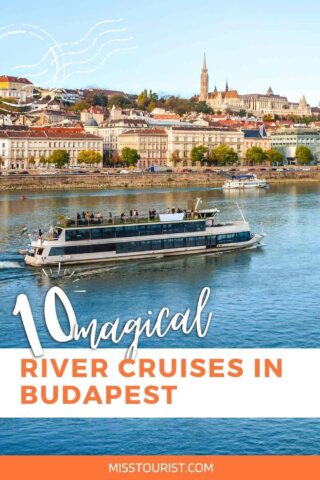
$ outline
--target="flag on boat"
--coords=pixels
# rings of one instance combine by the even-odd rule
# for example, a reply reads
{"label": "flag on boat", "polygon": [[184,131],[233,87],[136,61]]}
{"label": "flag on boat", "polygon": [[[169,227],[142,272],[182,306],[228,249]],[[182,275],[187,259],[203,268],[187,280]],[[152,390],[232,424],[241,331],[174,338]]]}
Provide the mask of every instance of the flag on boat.
{"label": "flag on boat", "polygon": [[28,228],[25,226],[24,225],[21,231],[21,235],[26,235],[24,234],[28,233]]}

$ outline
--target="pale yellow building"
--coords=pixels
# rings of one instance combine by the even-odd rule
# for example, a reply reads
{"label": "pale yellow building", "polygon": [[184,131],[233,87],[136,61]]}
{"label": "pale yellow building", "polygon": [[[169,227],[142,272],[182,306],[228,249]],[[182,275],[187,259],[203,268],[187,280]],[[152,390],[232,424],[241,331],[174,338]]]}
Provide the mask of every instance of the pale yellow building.
{"label": "pale yellow building", "polygon": [[[77,165],[77,159],[80,152],[86,150],[93,150],[103,155],[103,141],[100,137],[87,133],[80,129],[74,128],[32,128],[27,130],[0,130],[0,153],[3,169],[26,169],[30,167],[39,166],[41,156],[47,158],[56,150],[65,150],[70,154],[70,165]],[[30,159],[34,159],[35,164],[30,165]]]}
{"label": "pale yellow building", "polygon": [[149,128],[145,129],[131,130],[121,134],[118,137],[118,152],[121,157],[122,149],[126,147],[137,150],[140,156],[138,166],[144,168],[155,165],[167,165],[168,143],[168,133],[163,129]]}
{"label": "pale yellow building", "polygon": [[192,164],[190,157],[191,152],[194,147],[201,145],[205,146],[209,152],[221,144],[225,144],[234,149],[240,160],[243,156],[244,134],[242,131],[227,129],[216,127],[196,127],[176,126],[167,129],[168,137],[168,161],[170,165],[174,163],[172,159],[173,153],[178,154],[183,166],[191,166]]}
{"label": "pale yellow building", "polygon": [[33,85],[28,79],[4,75],[5,76],[0,76],[0,97],[11,99],[15,99],[20,101],[25,102],[32,97],[33,93]]}

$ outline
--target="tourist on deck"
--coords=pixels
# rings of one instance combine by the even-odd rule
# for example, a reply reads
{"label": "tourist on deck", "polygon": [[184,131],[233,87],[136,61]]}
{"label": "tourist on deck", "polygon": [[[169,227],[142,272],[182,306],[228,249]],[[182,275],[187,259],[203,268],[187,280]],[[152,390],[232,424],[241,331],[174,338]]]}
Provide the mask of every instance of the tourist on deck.
{"label": "tourist on deck", "polygon": [[100,211],[96,213],[95,217],[98,223],[101,223],[103,219],[102,213]]}
{"label": "tourist on deck", "polygon": [[131,219],[132,215],[133,217],[133,212],[131,209],[129,213]]}
{"label": "tourist on deck", "polygon": [[112,212],[109,212],[109,223],[112,223]]}
{"label": "tourist on deck", "polygon": [[172,207],[171,212],[173,214],[175,214],[176,210],[175,207]]}
{"label": "tourist on deck", "polygon": [[90,213],[88,210],[85,215],[85,219],[87,223],[90,223]]}
{"label": "tourist on deck", "polygon": [[81,223],[81,216],[79,212],[77,214],[77,223]]}

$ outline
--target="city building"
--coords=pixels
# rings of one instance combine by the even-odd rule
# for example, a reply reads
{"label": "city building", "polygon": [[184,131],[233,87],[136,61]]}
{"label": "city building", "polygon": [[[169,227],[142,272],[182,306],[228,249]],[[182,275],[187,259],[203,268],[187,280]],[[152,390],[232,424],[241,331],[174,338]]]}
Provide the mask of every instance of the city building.
{"label": "city building", "polygon": [[142,119],[130,118],[121,118],[117,120],[110,120],[104,124],[99,127],[94,119],[89,119],[84,128],[86,132],[96,135],[102,138],[103,142],[103,149],[106,154],[107,158],[111,158],[114,154],[118,152],[119,148],[118,141],[119,136],[129,130],[144,128],[144,129],[148,127],[148,125],[142,117]]}
{"label": "city building", "polygon": [[278,129],[270,134],[270,139],[271,147],[276,149],[281,152],[288,163],[291,163],[295,161],[297,146],[304,145],[310,149],[316,161],[320,161],[320,132],[316,128],[300,127],[290,128]]}
{"label": "city building", "polygon": [[311,108],[303,95],[299,103],[291,102],[284,96],[274,94],[270,86],[266,94],[251,94],[241,95],[235,90],[230,90],[227,82],[224,91],[218,91],[216,87],[213,92],[209,92],[209,77],[206,62],[206,56],[204,59],[201,74],[199,101],[204,101],[216,112],[238,112],[244,109],[248,114],[252,114],[257,116],[270,115],[275,115],[284,116],[293,115],[301,117],[311,115]]}
{"label": "city building", "polygon": [[248,94],[242,96],[243,104],[243,108],[248,112],[258,115],[275,115],[284,116],[293,115],[301,117],[311,115],[311,108],[306,101],[305,96],[302,97],[299,103],[289,102],[287,97],[274,94],[272,89],[270,86],[266,94]]}
{"label": "city building", "polygon": [[190,156],[192,149],[197,146],[202,145],[206,147],[209,151],[217,147],[222,144],[226,144],[233,149],[238,155],[240,161],[243,156],[243,147],[244,133],[239,130],[233,130],[228,128],[191,126],[175,126],[167,129],[168,137],[168,160],[169,164],[174,164],[173,154],[178,155],[182,162],[181,165],[186,166],[192,166],[192,162]]}
{"label": "city building", "polygon": [[80,115],[81,121],[85,124],[87,124],[92,118],[99,125],[104,121],[105,117],[105,110],[101,107],[97,106],[93,106],[88,109],[83,110]]}
{"label": "city building", "polygon": [[167,164],[168,140],[167,132],[163,129],[149,128],[145,129],[143,128],[136,130],[131,130],[121,134],[118,137],[118,152],[120,156],[122,151],[126,147],[137,150],[140,156],[138,164],[139,167],[144,168],[154,165],[158,166]]}
{"label": "city building", "polygon": [[255,128],[243,129],[244,137],[243,141],[244,143],[243,149],[244,153],[244,157],[246,152],[249,148],[256,147],[262,148],[265,152],[271,148],[271,142],[270,137],[268,137],[265,129],[262,124],[259,128]]}
{"label": "city building", "polygon": [[80,114],[67,111],[59,111],[55,109],[48,108],[38,111],[34,111],[27,114],[28,119],[33,119],[32,126],[46,126],[70,125],[78,123],[80,120]]}
{"label": "city building", "polygon": [[[0,147],[1,169],[26,169],[32,166],[39,166],[41,156],[47,158],[56,150],[66,150],[70,155],[70,164],[76,166],[78,155],[81,151],[88,150],[93,150],[103,155],[103,140],[99,137],[75,128],[32,128],[27,130],[5,129],[0,129]],[[36,165],[31,165],[30,159],[34,159]]]}
{"label": "city building", "polygon": [[0,97],[6,98],[10,98],[15,99],[21,102],[25,102],[33,96],[34,85],[27,79],[11,76],[4,75],[0,77]]}
{"label": "city building", "polygon": [[69,89],[60,89],[57,93],[57,98],[61,99],[61,101],[69,104],[73,104],[83,99],[83,93],[81,90]]}

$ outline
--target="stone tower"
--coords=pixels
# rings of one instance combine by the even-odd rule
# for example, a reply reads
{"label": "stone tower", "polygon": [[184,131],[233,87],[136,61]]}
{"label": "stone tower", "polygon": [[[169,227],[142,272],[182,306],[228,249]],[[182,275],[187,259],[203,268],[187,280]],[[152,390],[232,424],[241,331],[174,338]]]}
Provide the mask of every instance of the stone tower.
{"label": "stone tower", "polygon": [[206,65],[206,56],[204,53],[203,65],[201,75],[201,85],[200,90],[199,101],[206,101],[208,97],[209,78],[208,71]]}

